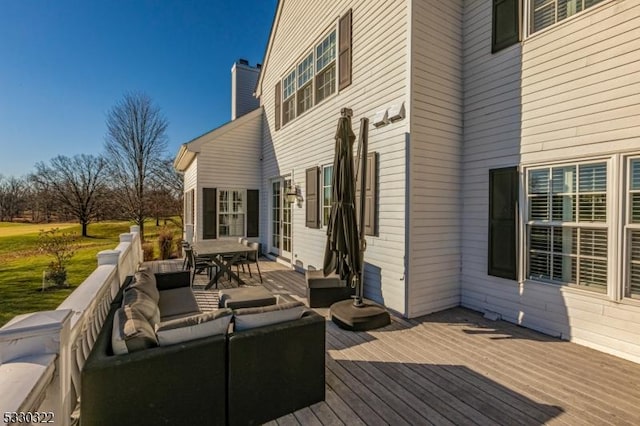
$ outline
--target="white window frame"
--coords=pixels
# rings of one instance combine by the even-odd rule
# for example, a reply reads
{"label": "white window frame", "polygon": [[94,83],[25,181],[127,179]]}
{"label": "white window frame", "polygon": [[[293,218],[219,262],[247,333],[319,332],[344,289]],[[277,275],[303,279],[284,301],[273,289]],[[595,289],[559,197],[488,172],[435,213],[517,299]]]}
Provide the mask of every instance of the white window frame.
{"label": "white window frame", "polygon": [[[296,67],[294,67],[282,80],[282,124],[285,125],[295,119],[296,115]],[[289,105],[288,115],[285,112],[285,106]]]}
{"label": "white window frame", "polygon": [[[624,202],[624,218],[622,223],[623,247],[621,252],[624,260],[623,271],[623,284],[619,296],[624,299],[640,302],[640,294],[631,295],[630,290],[631,270],[633,263],[632,257],[631,238],[632,232],[640,232],[640,222],[632,223],[632,211],[633,207],[632,198],[632,194],[640,194],[640,189],[632,189],[633,170],[631,165],[635,161],[640,162],[640,154],[626,156],[624,161],[625,165],[625,176],[624,193],[622,197]],[[636,264],[640,266],[640,262],[636,261]]]}
{"label": "white window frame", "polygon": [[326,189],[332,189],[332,181],[327,186],[325,183],[326,170],[330,168],[332,175],[332,179],[333,181],[333,163],[331,164],[327,164],[322,166],[322,175],[321,194],[320,194],[322,198],[321,203],[322,207],[321,211],[322,217],[322,227],[326,227],[328,224],[328,217],[326,222],[325,219],[325,209],[328,208],[330,213],[331,208],[331,204],[332,200],[330,200],[328,205],[325,204],[325,197],[324,197]]}
{"label": "white window frame", "polygon": [[[296,67],[297,71],[296,111],[296,115],[298,116],[311,109],[315,103],[314,94],[315,58],[313,50],[300,61]],[[311,93],[310,100],[310,105],[302,111],[300,107],[301,103],[301,98],[308,89]]]}
{"label": "white window frame", "polygon": [[[315,59],[314,63],[316,68],[314,76],[314,95],[315,105],[329,98],[337,92],[338,76],[338,42],[339,38],[338,29],[337,27],[329,31],[326,35],[322,37],[321,41],[316,44],[314,48]],[[323,74],[327,73],[332,66],[333,68],[333,91],[321,99],[318,96],[318,77]],[[328,50],[334,52],[327,62],[319,66],[320,59],[324,57],[325,50],[319,56],[319,50],[328,39]],[[333,45],[330,40],[333,36]]]}
{"label": "white window frame", "polygon": [[[247,193],[246,189],[236,188],[218,188],[216,200],[216,222],[218,238],[225,239],[232,239],[246,236],[247,224]],[[221,231],[221,217],[224,215],[235,215],[243,215],[242,226],[242,234],[223,235]],[[223,192],[236,193],[241,194],[242,210],[241,212],[223,211],[221,207],[221,197]],[[232,200],[227,202],[233,202]]]}
{"label": "white window frame", "polygon": [[[614,187],[615,168],[610,158],[596,158],[594,159],[582,159],[575,161],[560,163],[549,163],[525,167],[523,171],[523,178],[521,203],[522,207],[521,215],[524,219],[522,229],[523,234],[521,250],[522,262],[522,276],[524,280],[536,281],[567,288],[573,288],[607,294],[615,299],[615,291],[618,284],[615,261],[616,257],[616,250],[610,250],[617,245],[616,230],[616,220],[614,215],[619,213],[613,208],[617,198]],[[605,258],[607,271],[606,290],[599,289],[572,283],[537,279],[529,275],[531,256],[531,228],[536,227],[544,227],[566,229],[607,229],[607,245],[609,249]],[[579,187],[579,175],[575,176],[576,182],[575,192],[576,196],[575,216],[574,221],[553,221],[551,216],[548,220],[534,220],[530,218],[531,199],[529,179],[531,171],[549,169],[549,185],[551,185],[552,168],[575,166],[577,171],[579,166],[584,166],[603,162],[606,166],[606,176],[607,182],[605,192],[607,198],[605,211],[606,215],[606,222],[580,222],[578,207]],[[549,207],[552,203],[553,189],[549,186]],[[580,255],[578,251],[574,258],[579,259]],[[554,253],[552,246],[550,253]],[[580,244],[578,239],[575,244]]]}
{"label": "white window frame", "polygon": [[[597,3],[585,8],[578,12],[566,17],[559,21],[557,20],[558,0],[549,0],[549,3],[555,3],[555,22],[536,31],[533,31],[534,10],[535,0],[524,0],[523,3],[525,18],[523,24],[523,33],[528,37],[539,34],[547,30],[570,20],[605,4],[616,0],[602,0]],[[576,0],[584,3],[587,0]]]}

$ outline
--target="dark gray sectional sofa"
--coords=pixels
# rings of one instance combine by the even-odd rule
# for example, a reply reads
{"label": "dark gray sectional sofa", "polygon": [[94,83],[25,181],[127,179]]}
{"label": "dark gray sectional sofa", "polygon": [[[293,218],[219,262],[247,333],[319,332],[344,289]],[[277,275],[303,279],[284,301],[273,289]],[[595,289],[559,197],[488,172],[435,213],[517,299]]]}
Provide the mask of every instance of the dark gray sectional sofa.
{"label": "dark gray sectional sofa", "polygon": [[[104,325],[83,368],[81,376],[81,406],[80,421],[82,426],[105,425],[235,425],[260,424],[325,399],[325,318],[312,311],[305,311],[299,319],[191,340],[166,346],[158,346],[114,356],[112,345],[112,331],[116,311],[122,306],[122,289],[114,300]],[[190,288],[188,271],[168,274],[155,274],[162,307],[163,291]],[[262,308],[234,310],[234,315],[250,317]]]}

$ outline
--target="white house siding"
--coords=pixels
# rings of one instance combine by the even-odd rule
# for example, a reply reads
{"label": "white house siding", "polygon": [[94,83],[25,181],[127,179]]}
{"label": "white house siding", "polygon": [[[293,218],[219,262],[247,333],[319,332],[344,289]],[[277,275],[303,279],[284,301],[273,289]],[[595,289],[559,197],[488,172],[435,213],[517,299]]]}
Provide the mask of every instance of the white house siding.
{"label": "white house siding", "polygon": [[[290,1],[281,2],[283,9],[273,37],[269,56],[264,66],[261,101],[265,109],[263,156],[263,175],[264,179],[262,211],[268,211],[269,205],[268,192],[271,178],[293,173],[294,183],[300,187],[305,197],[305,169],[332,163],[335,131],[341,108],[348,107],[353,110],[354,133],[358,134],[360,117],[373,118],[376,112],[393,104],[408,100],[407,74],[408,54],[408,24],[407,1],[366,1],[324,2]],[[376,129],[370,126],[369,136],[370,150],[379,152],[378,220],[379,236],[367,238],[366,263],[366,296],[385,303],[390,308],[405,315],[404,254],[405,245],[406,135],[408,128],[408,119]],[[338,94],[332,96],[276,131],[274,125],[274,91],[276,83],[298,63],[338,22],[339,17],[346,13],[351,8],[353,12],[352,39],[353,75],[352,84]],[[303,202],[293,208],[293,264],[300,268],[321,267],[324,252],[326,229],[310,229],[305,227],[305,211]],[[270,215],[262,215],[263,243],[268,246],[270,232],[269,223]]]}
{"label": "white house siding", "polygon": [[[236,121],[226,124],[230,130],[220,134],[221,129],[217,129],[210,133],[216,138],[207,139],[208,135],[201,136],[200,152],[196,156],[198,163],[197,200],[201,200],[203,188],[250,189],[261,189],[262,183],[262,173],[259,156],[261,148],[262,124],[262,114],[256,110],[251,117],[243,117],[241,126]],[[202,223],[202,202],[196,202],[196,238],[200,240],[203,234]]]}
{"label": "white house siding", "polygon": [[[468,1],[465,11],[465,188],[464,192],[465,222],[463,229],[463,305],[477,309],[499,312],[505,319],[633,360],[640,363],[640,304],[628,300],[614,301],[607,295],[524,280],[521,284],[486,276],[488,168],[518,164],[522,167],[558,161],[576,161],[595,156],[608,156],[640,151],[640,43],[640,2],[625,0],[604,2],[577,16],[532,36],[521,44],[494,55],[490,55],[491,1]],[[609,269],[609,286],[618,285],[617,265]],[[618,250],[613,231],[609,249],[614,255]],[[495,101],[508,107],[493,117],[491,113],[499,108]],[[609,217],[613,224],[618,217]]]}
{"label": "white house siding", "polygon": [[459,305],[460,301],[460,227],[462,211],[460,192],[461,185],[462,117],[462,0],[446,1],[429,0],[425,1],[413,1],[411,34],[412,46],[411,85],[410,179],[409,226],[409,281],[408,286],[409,316],[422,315]]}
{"label": "white house siding", "polygon": [[[194,207],[196,210],[199,202],[198,192],[197,188],[198,188],[197,182],[198,178],[198,160],[196,156],[184,172],[183,178],[184,180],[184,192],[186,193],[191,190],[194,190]],[[194,214],[193,232],[195,237],[195,231],[198,221],[198,215]],[[184,239],[188,239],[188,236],[185,229]],[[186,213],[186,209],[184,212]]]}

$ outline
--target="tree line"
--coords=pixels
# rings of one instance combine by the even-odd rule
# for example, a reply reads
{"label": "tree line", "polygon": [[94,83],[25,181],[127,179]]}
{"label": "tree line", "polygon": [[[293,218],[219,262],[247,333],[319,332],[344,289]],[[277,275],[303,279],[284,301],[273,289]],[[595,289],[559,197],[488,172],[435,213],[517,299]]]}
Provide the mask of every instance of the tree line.
{"label": "tree line", "polygon": [[32,222],[77,221],[81,225],[83,237],[88,235],[88,225],[94,221],[117,219],[131,220],[139,226],[144,237],[144,221],[149,218],[178,218],[178,226],[182,227],[182,209],[183,179],[173,168],[171,159],[166,157],[168,121],[147,94],[135,92],[126,94],[107,114],[107,130],[104,143],[104,153],[100,155],[79,154],[72,157],[60,155],[47,162],[37,162],[33,172],[23,177],[5,177],[0,174],[0,221],[28,220]]}

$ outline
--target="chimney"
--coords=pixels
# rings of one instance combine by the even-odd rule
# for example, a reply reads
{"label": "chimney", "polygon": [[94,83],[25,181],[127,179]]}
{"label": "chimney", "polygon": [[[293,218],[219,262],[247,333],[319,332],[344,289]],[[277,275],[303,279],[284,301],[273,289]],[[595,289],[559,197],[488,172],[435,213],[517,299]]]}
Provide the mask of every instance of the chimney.
{"label": "chimney", "polygon": [[246,59],[240,59],[234,63],[231,70],[232,78],[231,120],[233,120],[259,107],[259,100],[253,96],[260,71],[262,65],[258,64],[253,68]]}

